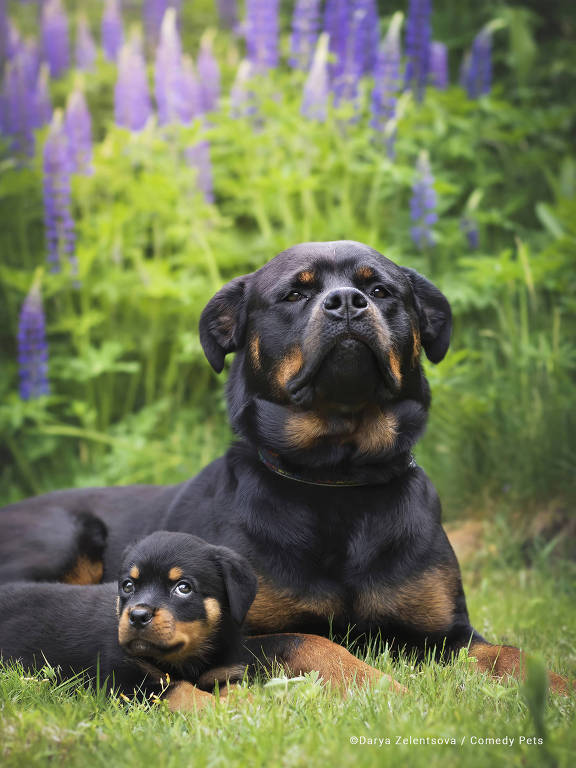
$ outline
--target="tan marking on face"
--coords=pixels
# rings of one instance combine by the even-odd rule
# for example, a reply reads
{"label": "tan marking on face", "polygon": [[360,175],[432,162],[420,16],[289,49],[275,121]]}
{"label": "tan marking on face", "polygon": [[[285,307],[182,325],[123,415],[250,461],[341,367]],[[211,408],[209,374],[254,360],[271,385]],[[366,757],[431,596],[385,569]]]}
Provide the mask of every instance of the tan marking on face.
{"label": "tan marking on face", "polygon": [[176,566],[169,569],[168,576],[169,580],[174,581],[181,579],[183,575],[183,570],[179,567]]}
{"label": "tan marking on face", "polygon": [[206,598],[204,601],[204,606],[208,622],[214,625],[220,620],[222,612],[221,607],[218,601],[214,598]]}
{"label": "tan marking on face", "polygon": [[259,588],[255,599],[248,613],[246,621],[250,631],[263,632],[276,632],[293,625],[303,616],[312,614],[328,620],[342,609],[342,602],[340,598],[333,596],[322,598],[314,598],[293,594],[259,578]]}
{"label": "tan marking on face", "polygon": [[82,554],[77,560],[72,569],[63,576],[63,582],[76,585],[88,585],[97,584],[101,582],[103,574],[103,563],[100,561],[93,561]]}
{"label": "tan marking on face", "polygon": [[297,279],[300,283],[307,285],[313,283],[315,279],[315,275],[314,271],[310,270],[304,270],[298,274]]}
{"label": "tan marking on face", "polygon": [[115,608],[116,614],[119,619],[120,616],[120,598],[118,595],[116,598]]}
{"label": "tan marking on face", "polygon": [[[119,617],[118,630],[118,639],[120,645],[125,645],[132,638],[133,640],[133,631],[129,621],[129,612],[128,608],[125,608]],[[120,601],[118,597],[118,611],[120,606]]]}
{"label": "tan marking on face", "polygon": [[277,364],[275,370],[275,381],[283,392],[287,384],[301,369],[303,365],[303,356],[301,348],[296,346],[281,359]]}
{"label": "tan marking on face", "polygon": [[258,336],[254,335],[251,339],[249,345],[251,361],[255,369],[260,369],[261,365],[260,354],[260,340]]}
{"label": "tan marking on face", "polygon": [[390,369],[399,386],[401,385],[402,379],[400,357],[397,351],[392,348],[389,352],[389,361]]}
{"label": "tan marking on face", "polygon": [[369,455],[374,455],[390,449],[394,445],[398,433],[397,429],[398,425],[396,417],[391,413],[384,412],[379,409],[369,409],[365,414],[358,428],[350,439],[356,443],[359,453]]}
{"label": "tan marking on face", "polygon": [[140,575],[140,572],[138,567],[136,566],[132,566],[129,572],[130,577],[133,579],[138,579]]}
{"label": "tan marking on face", "polygon": [[413,329],[412,337],[413,339],[413,348],[411,361],[414,368],[419,361],[421,350],[421,340],[419,330]]}
{"label": "tan marking on face", "polygon": [[356,278],[363,280],[369,280],[375,276],[375,272],[371,267],[367,266],[360,266],[356,271]]}
{"label": "tan marking on face", "polygon": [[373,586],[360,592],[355,601],[355,609],[363,619],[376,621],[384,617],[396,619],[422,630],[437,631],[448,629],[451,625],[459,581],[458,570],[442,566],[429,570],[398,586],[383,584]]}

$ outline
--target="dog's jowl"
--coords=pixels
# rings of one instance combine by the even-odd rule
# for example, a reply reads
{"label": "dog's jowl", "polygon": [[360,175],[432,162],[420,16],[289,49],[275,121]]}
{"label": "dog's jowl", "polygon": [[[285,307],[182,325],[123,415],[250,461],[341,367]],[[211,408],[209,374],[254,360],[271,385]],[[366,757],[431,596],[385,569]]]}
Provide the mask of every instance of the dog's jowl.
{"label": "dog's jowl", "polygon": [[[110,530],[104,556],[104,576],[116,571],[122,549],[137,532],[165,528],[193,533],[237,550],[249,560],[258,575],[259,591],[247,619],[251,633],[284,631],[346,634],[349,628],[360,638],[376,633],[399,649],[442,649],[446,658],[462,647],[477,648],[478,669],[516,675],[522,666],[520,650],[488,644],[470,626],[458,564],[440,522],[440,503],[430,480],[412,458],[411,450],[425,428],[431,393],[420,363],[422,353],[433,363],[441,363],[450,343],[451,313],[447,299],[431,282],[411,269],[401,267],[366,245],[350,241],[304,243],[282,252],[255,273],[233,279],[210,300],[200,319],[200,339],[208,360],[216,372],[222,372],[227,354],[236,353],[229,373],[227,393],[230,422],[241,440],[194,478],[178,486],[148,486],[62,491],[16,504],[0,512],[1,560],[17,573],[19,561],[31,567],[27,546],[47,509],[61,513],[83,510],[101,518]],[[18,546],[1,535],[3,526],[16,526],[21,519]],[[563,690],[562,678],[551,676],[552,688]]]}

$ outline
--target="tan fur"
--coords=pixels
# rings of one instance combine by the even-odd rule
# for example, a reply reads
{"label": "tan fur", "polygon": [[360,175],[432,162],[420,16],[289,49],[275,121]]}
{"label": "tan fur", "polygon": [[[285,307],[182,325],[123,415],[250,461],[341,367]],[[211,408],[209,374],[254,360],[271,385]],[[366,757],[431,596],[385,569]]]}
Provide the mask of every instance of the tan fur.
{"label": "tan fur", "polygon": [[100,561],[93,561],[82,555],[77,560],[72,569],[63,576],[63,583],[78,585],[91,585],[100,583],[103,575],[103,563]]}
{"label": "tan fur", "polygon": [[312,412],[290,414],[287,419],[284,428],[286,437],[291,445],[300,448],[310,447],[319,439],[327,434],[328,430],[326,423],[317,415]]}
{"label": "tan fur", "polygon": [[360,266],[356,271],[356,277],[361,280],[369,280],[375,276],[375,272],[371,267],[367,266]]}
{"label": "tan fur", "polygon": [[246,667],[243,665],[232,665],[213,668],[206,671],[201,674],[198,680],[198,685],[203,688],[213,688],[217,682],[219,686],[227,685],[232,681],[237,681],[242,679],[244,675]]}
{"label": "tan fur", "polygon": [[399,586],[376,585],[359,593],[355,603],[355,609],[364,620],[377,620],[383,617],[391,617],[424,630],[437,631],[448,629],[451,625],[459,578],[457,571],[444,567],[437,567],[421,574]]}
{"label": "tan fur", "polygon": [[342,609],[341,599],[330,597],[321,599],[307,598],[297,595],[290,594],[288,591],[279,589],[259,578],[259,588],[255,599],[248,613],[247,624],[258,629],[258,631],[278,631],[293,624],[298,618],[306,614],[315,614],[328,619]]}
{"label": "tan fur", "polygon": [[130,577],[133,579],[138,579],[140,575],[140,572],[138,567],[136,566],[132,566],[129,572]]}
{"label": "tan fur", "polygon": [[352,440],[357,444],[358,451],[363,454],[377,454],[384,450],[391,448],[394,444],[397,436],[397,420],[393,414],[384,412],[379,409],[369,410],[364,416],[359,426],[352,436]]}
{"label": "tan fur", "polygon": [[304,270],[298,274],[297,278],[298,282],[306,285],[314,282],[315,278],[315,273],[311,270]]}
{"label": "tan fur", "polygon": [[164,696],[164,700],[166,701],[169,709],[174,712],[196,712],[208,706],[213,706],[215,703],[215,698],[210,694],[199,689],[190,683],[182,681],[173,685]]}
{"label": "tan fur", "polygon": [[280,389],[284,391],[287,384],[301,370],[304,361],[302,351],[300,347],[296,346],[277,363],[275,370],[275,380]]}
{"label": "tan fur", "polygon": [[411,362],[412,360],[412,366],[415,367],[419,361],[421,350],[421,340],[419,330],[413,329],[413,348]]}
{"label": "tan fur", "polygon": [[[525,654],[520,650],[514,647],[477,642],[471,645],[469,651],[469,655],[477,659],[479,671],[487,672],[498,679],[510,676],[521,679],[525,679]],[[571,686],[567,680],[554,672],[548,672],[550,690],[556,693],[568,695]]]}
{"label": "tan fur", "polygon": [[393,375],[397,382],[398,386],[400,386],[402,382],[402,377],[400,357],[397,351],[392,348],[389,352],[389,359],[390,369]]}
{"label": "tan fur", "polygon": [[260,369],[261,365],[260,354],[260,340],[258,336],[254,335],[251,339],[249,344],[251,361],[255,369]]}
{"label": "tan fur", "polygon": [[183,570],[179,567],[173,567],[168,571],[168,576],[169,580],[174,581],[181,579],[183,575]]}

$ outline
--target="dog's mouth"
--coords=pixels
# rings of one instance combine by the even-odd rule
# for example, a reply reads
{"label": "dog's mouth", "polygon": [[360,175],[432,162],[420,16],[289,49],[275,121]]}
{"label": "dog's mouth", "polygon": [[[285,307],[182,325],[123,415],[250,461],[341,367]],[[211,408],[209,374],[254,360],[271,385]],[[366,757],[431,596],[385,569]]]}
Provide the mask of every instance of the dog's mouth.
{"label": "dog's mouth", "polygon": [[331,404],[338,410],[351,411],[361,409],[367,404],[383,399],[389,399],[397,388],[397,382],[391,373],[389,356],[377,341],[355,332],[347,332],[331,340],[329,344],[318,345],[319,349],[305,350],[305,362],[300,372],[287,383],[288,394],[295,405],[306,408]]}
{"label": "dog's mouth", "polygon": [[177,654],[184,649],[184,642],[180,642],[170,645],[162,645],[155,643],[143,638],[135,638],[122,645],[123,649],[132,656],[159,658],[163,658],[169,655]]}

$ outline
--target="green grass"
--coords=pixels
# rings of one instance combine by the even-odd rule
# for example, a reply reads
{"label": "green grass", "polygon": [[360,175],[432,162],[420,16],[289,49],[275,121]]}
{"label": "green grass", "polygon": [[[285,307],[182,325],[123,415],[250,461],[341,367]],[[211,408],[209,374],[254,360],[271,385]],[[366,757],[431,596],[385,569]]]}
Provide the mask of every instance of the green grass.
{"label": "green grass", "polygon": [[[573,766],[576,761],[576,733],[573,727],[576,697],[549,697],[545,707],[538,694],[539,663],[535,664],[527,687],[515,683],[503,685],[474,670],[474,662],[461,660],[448,667],[430,663],[414,667],[407,658],[394,663],[386,653],[366,659],[391,674],[409,688],[407,696],[391,696],[386,689],[354,692],[345,700],[324,688],[311,677],[280,696],[262,684],[251,686],[252,701],[241,692],[237,705],[220,704],[198,715],[169,713],[163,704],[128,704],[70,682],[58,686],[41,671],[34,679],[23,679],[22,671],[12,667],[0,675],[0,765],[5,766],[136,766],[299,766],[447,766]],[[486,637],[519,645],[545,659],[548,667],[574,678],[576,671],[575,567],[569,561],[553,560],[542,551],[529,569],[524,565],[514,544],[501,545],[510,537],[494,527],[493,541],[463,570],[472,622]],[[455,737],[457,745],[395,744],[397,737]],[[512,746],[470,744],[472,737],[507,737],[516,739]],[[391,740],[391,744],[351,744],[351,737]],[[532,738],[542,734],[544,745],[519,744],[519,737]]]}

